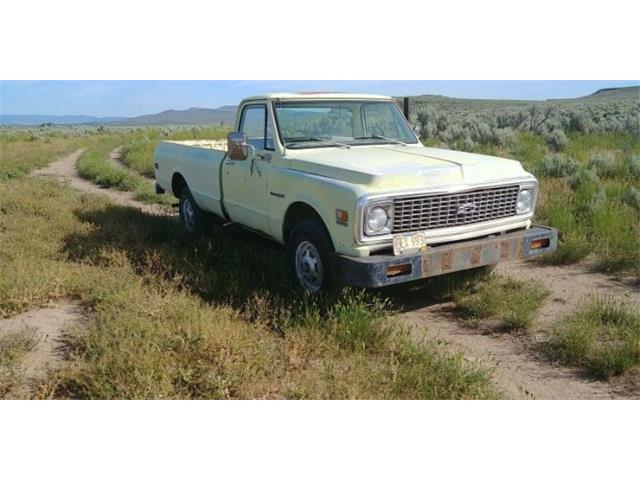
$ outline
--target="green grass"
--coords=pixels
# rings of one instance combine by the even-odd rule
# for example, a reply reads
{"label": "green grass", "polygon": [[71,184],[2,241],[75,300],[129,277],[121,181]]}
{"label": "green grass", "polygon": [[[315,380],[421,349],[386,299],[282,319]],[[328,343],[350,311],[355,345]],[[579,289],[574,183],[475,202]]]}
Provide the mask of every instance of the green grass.
{"label": "green grass", "polygon": [[175,200],[171,195],[157,195],[152,182],[127,168],[114,165],[107,160],[109,153],[123,142],[123,138],[119,136],[104,137],[101,142],[89,146],[79,159],[77,165],[78,171],[81,176],[101,186],[118,190],[134,192],[136,200],[148,203],[157,203],[167,205],[172,204]]}
{"label": "green grass", "polygon": [[124,144],[124,148],[122,156],[122,161],[127,167],[148,178],[154,178],[153,154],[158,143],[163,140],[217,139],[224,139],[229,130],[228,127],[193,127],[189,129],[183,129],[171,132],[164,132],[158,129],[141,129],[135,132],[131,138]]}
{"label": "green grass", "polygon": [[126,143],[122,155],[122,162],[130,168],[142,175],[149,178],[154,178],[153,154],[158,142],[158,134],[155,130],[147,134],[143,134],[137,135]]}
{"label": "green grass", "polygon": [[541,137],[524,132],[502,154],[523,161],[525,168],[538,176],[540,183],[540,193],[535,221],[557,227],[560,233],[560,240],[557,252],[540,258],[538,262],[561,265],[581,261],[590,254],[595,254],[595,268],[604,272],[636,271],[640,280],[640,209],[640,139],[628,134],[612,133],[573,134],[569,136],[569,143],[563,154],[550,154]]}
{"label": "green grass", "polygon": [[612,298],[592,297],[585,306],[565,318],[553,332],[548,343],[549,351],[553,357],[566,364],[583,367],[597,377],[608,378],[622,374],[640,365],[640,311],[637,307]]}
{"label": "green grass", "polygon": [[480,319],[493,318],[498,320],[502,328],[511,331],[527,329],[531,326],[536,312],[549,293],[539,282],[525,282],[511,278],[505,278],[493,275],[488,277],[485,281],[472,284],[470,288],[464,288],[454,294],[454,300],[457,307],[469,325],[473,326],[477,325]]}
{"label": "green grass", "polygon": [[78,148],[81,142],[77,137],[70,138],[60,134],[49,134],[42,138],[26,135],[11,135],[0,133],[0,182],[23,177],[32,171],[43,167],[59,156],[69,153]]}
{"label": "green grass", "polygon": [[349,291],[340,297],[311,300],[295,293],[284,269],[284,253],[280,247],[245,232],[228,229],[196,242],[187,241],[174,220],[145,214],[136,209],[113,206],[101,197],[84,194],[51,180],[27,178],[0,184],[0,197],[7,200],[0,214],[0,315],[7,316],[62,298],[75,298],[91,311],[89,321],[72,330],[69,345],[73,360],[46,380],[38,395],[56,398],[489,398],[499,396],[490,385],[490,372],[435,343],[418,341],[394,318],[392,309],[374,295]]}

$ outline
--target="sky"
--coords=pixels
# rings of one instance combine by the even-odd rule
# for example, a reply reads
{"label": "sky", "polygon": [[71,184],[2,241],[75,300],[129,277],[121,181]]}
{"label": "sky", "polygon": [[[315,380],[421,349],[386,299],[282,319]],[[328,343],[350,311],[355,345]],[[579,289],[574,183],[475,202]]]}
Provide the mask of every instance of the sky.
{"label": "sky", "polygon": [[169,109],[186,109],[191,107],[214,108],[226,105],[236,105],[244,97],[261,93],[297,91],[332,91],[387,94],[396,96],[424,94],[433,94],[464,98],[543,100],[553,98],[569,98],[587,95],[601,88],[639,85],[640,81],[467,81],[289,81],[285,80],[211,81],[0,81],[0,114],[75,115],[108,116],[133,116],[154,113]]}

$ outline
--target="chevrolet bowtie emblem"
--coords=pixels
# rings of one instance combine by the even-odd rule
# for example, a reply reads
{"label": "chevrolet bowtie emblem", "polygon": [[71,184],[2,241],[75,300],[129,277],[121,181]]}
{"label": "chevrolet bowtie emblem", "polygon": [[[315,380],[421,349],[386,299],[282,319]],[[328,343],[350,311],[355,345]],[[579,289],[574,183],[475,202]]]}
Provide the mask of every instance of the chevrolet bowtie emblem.
{"label": "chevrolet bowtie emblem", "polygon": [[466,203],[458,206],[457,214],[460,215],[465,215],[473,213],[476,211],[477,207],[475,203]]}

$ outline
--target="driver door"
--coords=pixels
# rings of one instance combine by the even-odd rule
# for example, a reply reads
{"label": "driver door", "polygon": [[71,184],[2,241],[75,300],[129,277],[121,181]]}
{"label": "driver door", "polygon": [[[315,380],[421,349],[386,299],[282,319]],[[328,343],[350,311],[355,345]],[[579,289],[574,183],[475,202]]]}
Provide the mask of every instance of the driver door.
{"label": "driver door", "polygon": [[247,136],[247,141],[250,146],[246,160],[232,160],[227,157],[223,163],[222,178],[224,205],[229,215],[233,221],[262,232],[269,234],[269,229],[267,217],[267,184],[271,167],[271,161],[273,154],[273,141],[267,107],[264,103],[246,105],[243,109],[239,127],[239,131],[244,132]]}

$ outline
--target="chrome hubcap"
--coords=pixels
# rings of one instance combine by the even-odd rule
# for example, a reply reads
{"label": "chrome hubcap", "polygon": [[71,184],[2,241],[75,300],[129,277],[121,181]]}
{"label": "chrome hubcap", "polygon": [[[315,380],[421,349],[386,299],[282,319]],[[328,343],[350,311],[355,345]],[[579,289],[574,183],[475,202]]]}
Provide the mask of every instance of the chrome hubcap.
{"label": "chrome hubcap", "polygon": [[297,277],[304,288],[310,293],[314,294],[319,292],[322,286],[323,276],[323,268],[319,253],[314,245],[307,241],[303,241],[298,246],[296,250],[296,271]]}
{"label": "chrome hubcap", "polygon": [[195,217],[193,207],[191,202],[188,198],[183,201],[183,206],[182,208],[185,225],[188,231],[193,231],[195,228]]}

